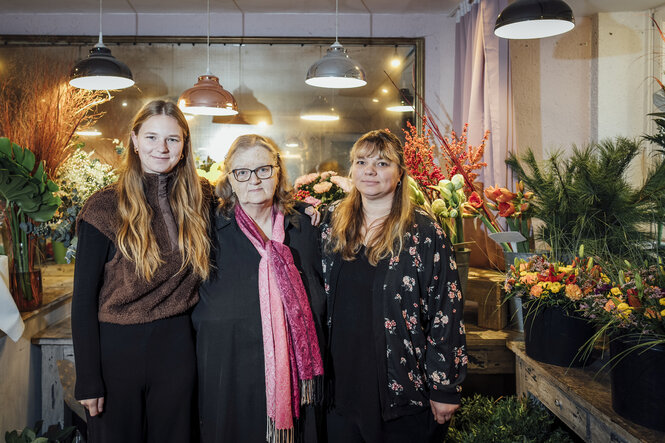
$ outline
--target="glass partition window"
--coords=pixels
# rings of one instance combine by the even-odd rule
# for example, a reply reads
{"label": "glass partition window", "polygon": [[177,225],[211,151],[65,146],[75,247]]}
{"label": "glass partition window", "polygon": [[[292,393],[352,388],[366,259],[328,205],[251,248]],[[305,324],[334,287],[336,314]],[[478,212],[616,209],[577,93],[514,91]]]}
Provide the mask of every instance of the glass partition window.
{"label": "glass partition window", "polygon": [[[342,174],[347,172],[349,151],[355,139],[369,130],[387,128],[401,136],[407,120],[414,119],[411,109],[387,110],[400,104],[405,95],[409,101],[422,94],[421,44],[420,40],[394,40],[377,43],[373,42],[343,43],[352,58],[362,65],[367,74],[368,85],[352,89],[328,89],[309,86],[304,81],[308,67],[324,55],[329,44],[272,43],[264,41],[247,42],[246,38],[242,44],[215,41],[210,48],[210,69],[225,89],[233,93],[238,103],[239,115],[231,117],[189,116],[193,145],[200,159],[222,160],[233,140],[241,134],[256,133],[272,137],[285,153],[290,179],[320,169],[338,169]],[[153,99],[165,99],[176,101],[181,93],[192,86],[206,70],[206,44],[186,42],[172,43],[148,42],[114,44],[107,42],[114,56],[129,66],[137,83],[133,88],[112,92],[113,99],[101,106],[104,116],[95,124],[96,136],[81,135],[80,140],[107,162],[117,164],[114,139],[126,142],[132,117],[142,105]],[[75,44],[31,43],[6,41],[0,49],[0,78],[8,75],[15,60],[27,63],[40,57],[71,61],[72,66],[77,59],[85,57],[90,46]],[[305,118],[314,111],[322,112],[327,111],[328,120]]]}

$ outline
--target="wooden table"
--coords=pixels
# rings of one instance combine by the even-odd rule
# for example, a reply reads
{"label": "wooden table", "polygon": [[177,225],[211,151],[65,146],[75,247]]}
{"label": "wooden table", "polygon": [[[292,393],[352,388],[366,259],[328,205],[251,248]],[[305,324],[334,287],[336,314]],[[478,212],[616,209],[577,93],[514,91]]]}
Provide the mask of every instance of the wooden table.
{"label": "wooden table", "polygon": [[611,408],[611,393],[608,372],[599,372],[602,363],[597,362],[588,369],[566,368],[537,362],[526,355],[523,341],[508,341],[507,346],[515,355],[517,395],[531,395],[535,397],[564,422],[579,436],[587,442],[623,442],[627,443],[646,442],[665,442],[665,433],[652,430],[638,425],[616,414]]}

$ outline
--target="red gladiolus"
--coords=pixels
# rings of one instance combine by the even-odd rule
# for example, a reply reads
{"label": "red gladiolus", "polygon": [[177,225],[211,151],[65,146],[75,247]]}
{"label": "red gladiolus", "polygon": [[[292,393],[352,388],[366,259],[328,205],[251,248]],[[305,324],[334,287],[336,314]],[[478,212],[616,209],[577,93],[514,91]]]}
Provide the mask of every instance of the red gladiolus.
{"label": "red gladiolus", "polygon": [[565,282],[567,284],[575,284],[577,279],[576,277],[578,277],[573,273],[567,277],[567,278]]}
{"label": "red gladiolus", "polygon": [[499,212],[499,216],[504,217],[508,217],[514,214],[515,212],[515,206],[511,203],[510,202],[506,203],[501,202],[498,206]]}
{"label": "red gladiolus", "polygon": [[467,201],[471,204],[470,205],[477,209],[482,207],[483,202],[482,201],[481,197],[479,195],[476,191],[473,191],[469,197]]}

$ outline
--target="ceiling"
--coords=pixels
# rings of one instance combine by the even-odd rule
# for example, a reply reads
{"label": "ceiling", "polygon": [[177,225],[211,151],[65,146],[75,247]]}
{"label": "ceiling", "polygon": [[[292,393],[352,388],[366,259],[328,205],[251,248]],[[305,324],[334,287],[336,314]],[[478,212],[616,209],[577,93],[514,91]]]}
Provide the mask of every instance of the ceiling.
{"label": "ceiling", "polygon": [[[452,14],[461,0],[339,0],[339,9],[341,13],[370,13],[375,14],[431,13]],[[209,0],[212,12],[277,13],[281,12],[296,13],[321,13],[334,11],[335,0]],[[207,0],[103,0],[103,12],[114,13],[175,13],[205,11]],[[0,4],[0,13],[93,13],[99,10],[98,0],[2,0]],[[628,11],[640,11],[664,5],[665,0],[566,0],[576,16],[590,15],[599,12]]]}

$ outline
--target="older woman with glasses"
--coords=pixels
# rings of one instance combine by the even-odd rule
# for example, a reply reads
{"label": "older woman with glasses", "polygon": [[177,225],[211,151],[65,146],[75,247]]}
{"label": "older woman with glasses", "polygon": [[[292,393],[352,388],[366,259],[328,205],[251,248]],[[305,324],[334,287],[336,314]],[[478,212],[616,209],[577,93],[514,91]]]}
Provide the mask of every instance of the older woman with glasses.
{"label": "older woman with glasses", "polygon": [[[234,141],[225,159],[223,176],[217,187],[219,205],[214,216],[212,266],[211,277],[200,287],[200,301],[192,316],[197,336],[201,441],[286,442],[301,439],[303,428],[314,429],[308,422],[312,409],[300,406],[316,403],[320,395],[323,370],[319,342],[325,299],[322,288],[321,258],[317,245],[317,229],[311,226],[310,219],[295,210],[279,149],[272,140],[258,135],[244,135]],[[317,439],[313,432],[306,441]]]}

